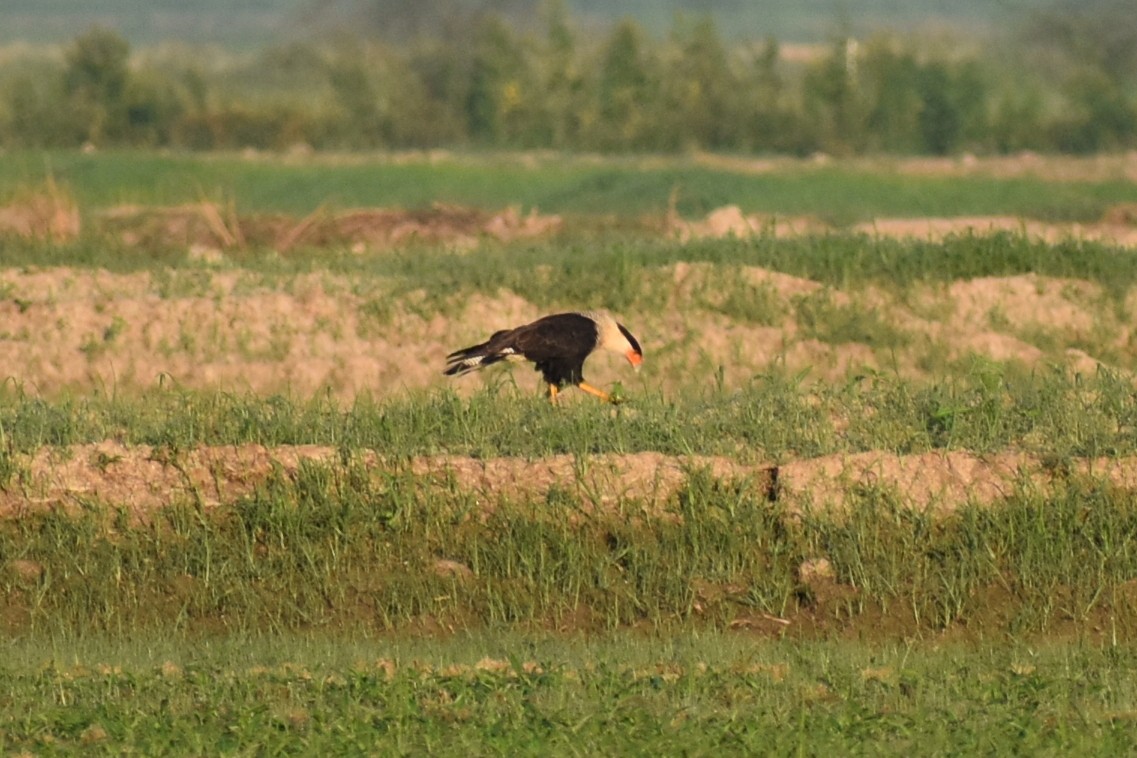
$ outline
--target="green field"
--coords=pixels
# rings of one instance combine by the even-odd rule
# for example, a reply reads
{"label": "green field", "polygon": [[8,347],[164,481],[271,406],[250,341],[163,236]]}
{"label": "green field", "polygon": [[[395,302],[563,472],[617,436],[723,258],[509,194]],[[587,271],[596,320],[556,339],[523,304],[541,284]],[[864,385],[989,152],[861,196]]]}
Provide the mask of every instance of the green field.
{"label": "green field", "polygon": [[[1137,201],[1133,183],[1097,174],[918,176],[890,164],[777,162],[761,171],[700,161],[503,155],[304,158],[15,152],[0,163],[0,206],[34,209],[46,192],[75,205],[83,227],[68,239],[0,235],[0,750],[13,754],[584,754],[975,754],[1127,754],[1137,741],[1132,645],[1137,637],[1137,405],[1133,394],[1137,252],[1120,242],[967,231],[922,241],[846,230],[843,225],[886,217],[1009,215],[1055,222],[1097,222],[1108,209]],[[426,208],[436,201],[494,211],[510,204],[564,215],[565,226],[542,237],[377,244],[219,244],[206,259],[182,242],[140,243],[104,220],[115,205],[201,205],[206,199],[252,228],[257,216],[387,206]],[[597,361],[595,372],[622,403],[604,406],[574,392],[553,408],[526,367],[448,382],[439,375],[444,354],[512,318],[585,305],[612,308],[645,342],[645,367],[638,375]],[[672,198],[685,219],[733,202],[748,212],[819,217],[831,225],[822,232],[675,239],[660,232]]]}
{"label": "green field", "polygon": [[1137,190],[1122,172],[1099,180],[1054,181],[1033,177],[903,175],[890,171],[890,164],[851,163],[817,167],[801,161],[778,161],[759,171],[747,171],[748,160],[740,159],[736,168],[709,168],[695,160],[615,158],[602,160],[574,157],[474,154],[400,160],[375,156],[282,160],[268,156],[245,158],[235,155],[154,154],[142,152],[100,153],[14,151],[0,165],[0,198],[52,178],[86,209],[128,204],[166,205],[207,200],[235,203],[240,211],[306,214],[322,207],[393,206],[417,208],[441,201],[495,210],[510,205],[575,216],[663,214],[675,194],[675,209],[684,216],[702,215],[729,202],[748,212],[813,215],[836,224],[893,216],[1015,215],[1052,221],[1096,221],[1113,204],[1137,202]]}
{"label": "green field", "polygon": [[1046,753],[1119,756],[1135,748],[1133,656],[1129,647],[1100,649],[1078,645],[1008,645],[993,649],[964,649],[923,644],[755,643],[741,636],[699,635],[573,639],[504,635],[454,639],[442,646],[428,641],[331,643],[321,639],[187,645],[156,642],[143,649],[103,644],[52,650],[22,644],[4,650],[12,661],[0,676],[7,694],[0,743],[6,751],[54,754],[118,752],[123,745],[143,754],[354,753],[469,755],[543,755],[676,753],[775,754],[871,754]]}

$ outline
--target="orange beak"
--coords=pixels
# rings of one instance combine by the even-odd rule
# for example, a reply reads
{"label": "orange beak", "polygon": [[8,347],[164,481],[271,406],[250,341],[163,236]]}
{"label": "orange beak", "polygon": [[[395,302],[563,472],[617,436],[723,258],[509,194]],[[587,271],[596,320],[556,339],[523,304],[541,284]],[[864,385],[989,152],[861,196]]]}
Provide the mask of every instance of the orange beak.
{"label": "orange beak", "polygon": [[634,368],[638,370],[641,365],[643,360],[641,354],[633,350],[629,350],[626,354],[627,359]]}

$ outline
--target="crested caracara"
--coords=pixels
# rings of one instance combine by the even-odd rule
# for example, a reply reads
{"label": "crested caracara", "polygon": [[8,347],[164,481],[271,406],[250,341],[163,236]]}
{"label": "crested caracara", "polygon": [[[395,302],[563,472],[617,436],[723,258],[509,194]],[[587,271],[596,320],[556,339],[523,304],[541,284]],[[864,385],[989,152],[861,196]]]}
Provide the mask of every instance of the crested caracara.
{"label": "crested caracara", "polygon": [[446,375],[460,375],[501,361],[526,359],[534,363],[536,370],[541,372],[547,385],[550,400],[555,402],[559,389],[569,383],[605,401],[611,400],[607,393],[585,382],[582,375],[583,363],[597,348],[623,354],[637,370],[642,361],[642,348],[629,330],[604,311],[588,311],[549,315],[528,324],[507,330],[497,331],[485,342],[453,352],[447,358]]}

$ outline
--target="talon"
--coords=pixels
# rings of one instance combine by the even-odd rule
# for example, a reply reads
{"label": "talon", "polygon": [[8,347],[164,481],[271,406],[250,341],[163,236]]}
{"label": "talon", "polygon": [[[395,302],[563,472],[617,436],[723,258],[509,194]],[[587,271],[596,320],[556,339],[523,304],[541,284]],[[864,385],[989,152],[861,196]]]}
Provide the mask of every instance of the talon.
{"label": "talon", "polygon": [[606,402],[612,402],[611,396],[606,392],[590,385],[587,383],[582,381],[577,386],[583,391],[593,395]]}

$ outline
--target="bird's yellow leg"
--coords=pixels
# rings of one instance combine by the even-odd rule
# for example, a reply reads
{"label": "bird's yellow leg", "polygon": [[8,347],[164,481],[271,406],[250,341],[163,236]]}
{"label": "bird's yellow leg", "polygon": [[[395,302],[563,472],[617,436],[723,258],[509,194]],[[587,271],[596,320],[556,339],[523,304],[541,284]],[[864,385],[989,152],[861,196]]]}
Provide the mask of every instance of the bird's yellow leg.
{"label": "bird's yellow leg", "polygon": [[610,398],[609,394],[583,381],[576,385],[582,390],[601,399],[606,402],[610,402]]}
{"label": "bird's yellow leg", "polygon": [[548,399],[553,405],[557,404],[558,389],[557,385],[549,383],[548,386]]}

